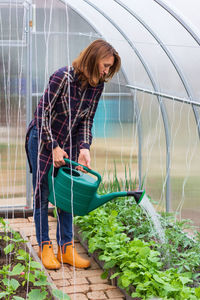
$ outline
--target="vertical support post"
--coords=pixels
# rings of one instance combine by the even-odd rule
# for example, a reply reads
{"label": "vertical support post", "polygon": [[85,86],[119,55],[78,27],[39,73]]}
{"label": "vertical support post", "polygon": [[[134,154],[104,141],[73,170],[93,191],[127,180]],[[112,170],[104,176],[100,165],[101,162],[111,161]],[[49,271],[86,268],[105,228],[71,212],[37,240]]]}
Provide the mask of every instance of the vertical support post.
{"label": "vertical support post", "polygon": [[[27,81],[26,106],[26,128],[30,122],[32,118],[32,6],[30,2],[25,6],[26,12],[26,25],[25,32],[26,36],[27,52]],[[26,207],[30,208],[31,206],[32,185],[31,182],[32,177],[29,171],[28,161],[26,161]]]}

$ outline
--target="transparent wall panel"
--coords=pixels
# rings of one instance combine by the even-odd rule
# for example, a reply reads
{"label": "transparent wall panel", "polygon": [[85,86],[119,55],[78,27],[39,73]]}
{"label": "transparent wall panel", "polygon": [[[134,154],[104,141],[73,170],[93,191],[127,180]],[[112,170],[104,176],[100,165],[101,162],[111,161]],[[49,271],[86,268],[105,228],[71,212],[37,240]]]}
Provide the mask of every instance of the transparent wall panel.
{"label": "transparent wall panel", "polygon": [[134,98],[130,93],[122,93],[122,95],[110,96],[107,92],[107,85],[103,95],[99,103],[94,122],[93,131],[93,144],[91,148],[92,158],[92,164],[96,170],[103,174],[104,180],[108,181],[114,177],[116,167],[118,180],[127,178],[126,177],[134,181],[138,182],[138,168],[137,161],[138,145],[137,126],[136,122]]}
{"label": "transparent wall panel", "polygon": [[[143,20],[158,37],[171,53],[180,69],[181,69],[189,86],[193,97],[198,99],[200,92],[198,81],[195,79],[199,77],[199,62],[200,50],[198,45],[193,38],[185,28],[168,12],[154,1],[139,1],[133,0],[134,1],[124,0],[123,3],[127,5],[131,9]],[[160,56],[157,57],[157,62],[154,64],[156,56],[154,56],[152,44],[148,45],[149,39],[145,40],[144,34],[139,37],[137,29],[133,31],[133,37],[136,33],[137,37],[136,41],[139,45],[140,42],[147,52],[149,48],[149,57],[152,52],[152,57],[153,59],[151,64],[157,66],[158,71],[162,71],[158,74],[164,80],[166,77],[170,82],[169,91],[176,95],[183,95],[179,85],[174,85],[170,78],[172,73],[167,65],[167,64],[171,64]],[[193,20],[187,18],[187,14],[182,16],[180,12],[180,17],[185,18],[186,24],[193,24]],[[178,5],[184,6],[181,1]],[[191,6],[188,1],[187,5]],[[162,91],[162,85],[160,87]],[[195,7],[197,8],[199,4]],[[197,32],[198,34],[198,27]],[[183,91],[184,93],[184,86]]]}
{"label": "transparent wall panel", "polygon": [[24,6],[17,3],[17,1],[16,0],[13,4],[11,1],[1,1],[0,6],[0,14],[1,34],[1,40],[14,41],[24,40],[24,32],[25,16],[24,12],[25,10]]}
{"label": "transparent wall panel", "polygon": [[171,203],[171,207],[172,211],[177,212],[177,218],[189,218],[195,221],[196,225],[200,226],[199,213],[200,215],[200,206],[199,202],[200,196],[200,188],[199,184],[200,178],[199,170],[200,162],[200,155],[199,157],[200,146],[196,123],[194,119],[194,115],[191,106],[186,104],[178,103],[176,101],[164,100],[167,110],[171,127]]}
{"label": "transparent wall panel", "polygon": [[[160,42],[160,37],[150,26],[149,31],[145,26],[149,23],[145,23],[145,19],[143,20],[139,14],[138,16],[141,20],[140,22],[135,16],[134,18],[135,9],[129,11],[130,0],[126,10],[123,6],[116,4],[114,0],[108,1],[104,0],[100,2],[96,0],[95,3],[101,10],[105,9],[106,13],[119,27],[122,32],[127,36],[127,40],[130,40],[134,48],[132,51],[132,57],[126,56],[124,59],[129,61],[129,63],[137,61],[136,60],[135,56],[141,57],[140,63],[132,65],[126,71],[128,74],[135,74],[136,81],[131,75],[128,76],[130,84],[141,86],[139,87],[148,87],[144,76],[140,76],[142,64],[144,63],[156,84],[158,90],[172,94],[175,92],[178,95],[183,96],[187,96],[184,90],[183,84],[180,79],[175,66],[172,65],[172,63],[166,53],[161,47]],[[157,35],[158,40],[152,35]],[[111,7],[115,7],[114,13]],[[132,72],[128,71],[132,66]],[[144,25],[142,23],[144,20]],[[172,59],[173,61],[173,54]]]}
{"label": "transparent wall panel", "polygon": [[146,192],[151,198],[152,200],[156,201],[159,209],[165,210],[166,171],[166,144],[164,126],[159,104],[157,97],[138,92],[137,97],[138,102],[140,111],[142,127],[142,175],[143,187],[145,188]]}
{"label": "transparent wall panel", "polygon": [[177,12],[179,13],[179,15],[185,18],[187,18],[188,23],[193,25],[194,27],[199,28],[200,28],[200,21],[199,14],[200,4],[199,0],[189,0],[191,1],[183,0],[165,0],[165,2]]}
{"label": "transparent wall panel", "polygon": [[1,73],[0,80],[0,208],[4,207],[26,205],[26,161],[24,147],[24,140],[26,125],[26,109],[27,87],[27,46],[25,33],[26,15],[26,9],[21,5],[13,4],[4,2],[4,4],[0,3],[0,69]]}

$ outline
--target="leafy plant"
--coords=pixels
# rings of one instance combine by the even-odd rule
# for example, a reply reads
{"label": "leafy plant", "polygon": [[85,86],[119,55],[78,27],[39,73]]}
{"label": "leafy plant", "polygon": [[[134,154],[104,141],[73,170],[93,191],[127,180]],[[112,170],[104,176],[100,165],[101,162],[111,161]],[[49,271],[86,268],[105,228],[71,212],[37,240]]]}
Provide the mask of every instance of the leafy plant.
{"label": "leafy plant", "polygon": [[[0,223],[4,233],[0,238],[2,241],[2,238],[7,245],[4,249],[3,248],[5,255],[9,254],[13,256],[15,261],[19,261],[20,262],[13,266],[10,264],[4,265],[0,270],[0,299],[9,300],[24,300],[24,298],[17,296],[18,290],[21,281],[17,280],[16,275],[19,279],[22,278],[22,286],[26,286],[30,281],[34,287],[28,294],[26,299],[30,300],[34,300],[53,299],[48,295],[47,288],[50,284],[47,280],[47,277],[41,267],[40,263],[34,261],[30,255],[25,250],[21,248],[21,245],[27,241],[23,240],[18,232],[16,232],[10,228],[7,222],[0,218]],[[61,291],[54,289],[52,294],[59,299],[66,300],[70,300],[69,296]]]}
{"label": "leafy plant", "polygon": [[[99,254],[99,259],[104,261],[104,272],[102,276],[105,279],[108,275],[112,279],[116,278],[119,286],[127,291],[133,298],[148,299],[152,297],[160,297],[164,299],[175,299],[179,300],[186,299],[200,299],[200,289],[199,285],[200,273],[200,240],[199,235],[187,220],[178,223],[172,214],[162,214],[161,221],[164,227],[166,236],[166,244],[161,244],[157,240],[150,224],[141,208],[136,204],[134,199],[116,199],[93,211],[88,215],[81,217],[76,217],[75,222],[80,228],[83,239],[87,239],[90,253],[97,251]],[[118,191],[124,188],[124,184],[120,183],[115,175],[113,181],[100,186],[99,193],[103,193]],[[192,228],[194,235],[193,240],[183,232],[188,227]]]}

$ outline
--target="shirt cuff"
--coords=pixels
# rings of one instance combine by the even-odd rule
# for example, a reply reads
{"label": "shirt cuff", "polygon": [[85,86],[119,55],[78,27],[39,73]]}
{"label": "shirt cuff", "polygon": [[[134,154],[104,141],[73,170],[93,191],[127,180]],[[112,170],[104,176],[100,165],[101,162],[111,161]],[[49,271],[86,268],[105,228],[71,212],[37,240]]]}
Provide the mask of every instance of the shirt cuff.
{"label": "shirt cuff", "polygon": [[58,142],[55,140],[52,141],[54,142],[50,142],[46,144],[46,148],[51,151],[53,150],[51,149],[55,149],[58,145]]}
{"label": "shirt cuff", "polygon": [[80,149],[86,149],[90,150],[90,145],[87,143],[82,142],[81,144],[80,142]]}

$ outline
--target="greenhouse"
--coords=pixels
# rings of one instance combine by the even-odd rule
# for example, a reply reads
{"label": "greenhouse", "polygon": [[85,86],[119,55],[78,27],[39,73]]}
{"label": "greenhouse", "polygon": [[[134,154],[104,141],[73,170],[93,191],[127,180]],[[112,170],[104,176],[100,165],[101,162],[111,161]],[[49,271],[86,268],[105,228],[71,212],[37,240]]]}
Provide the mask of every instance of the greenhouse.
{"label": "greenhouse", "polygon": [[[198,0],[0,0],[0,7],[0,222],[0,299],[12,300],[29,299],[75,299],[79,300],[122,299],[200,299],[200,92],[200,22],[199,13],[200,5]],[[69,181],[68,197],[62,192],[63,206],[59,206],[59,197],[55,186],[60,176],[54,174],[56,146],[64,152],[68,140],[54,143],[53,122],[62,115],[58,110],[60,98],[67,110],[63,123],[68,122],[67,130],[69,147],[68,158],[73,157],[73,102],[78,101],[69,86],[81,82],[80,94],[83,99],[89,89],[94,93],[89,100],[92,108],[99,94],[100,98],[94,119],[87,120],[84,114],[93,109],[83,111],[78,117],[79,140],[75,141],[80,153],[90,153],[91,165],[86,174],[75,169],[74,159],[69,160],[68,174],[63,165],[57,173],[64,171]],[[108,72],[104,71],[97,84],[92,85],[84,72],[76,73],[75,61],[89,45],[95,45],[95,40],[108,46],[114,52],[96,59],[100,73],[100,62],[105,59]],[[36,188],[40,203],[37,207],[37,192],[34,196],[32,184],[33,177],[30,171],[30,155],[27,160],[25,145],[27,129],[34,118],[41,127],[36,151],[41,151],[36,160],[36,167],[46,163],[45,169],[37,169]],[[40,211],[40,222],[35,219],[41,208],[43,173],[49,180],[49,204],[47,226],[51,237],[43,240],[43,217]],[[58,240],[62,238],[62,210],[64,219],[68,213],[72,217],[72,239],[59,244]],[[59,260],[59,267],[49,267],[43,257],[46,242]],[[67,90],[62,95],[51,89],[51,83],[58,84],[64,66]],[[72,262],[64,261],[65,253],[62,247],[70,242],[72,246]],[[53,99],[48,107],[50,112],[46,120],[43,113],[45,100]],[[90,197],[90,191],[95,187],[91,203],[85,211],[83,207]],[[90,150],[81,136],[93,137]],[[44,144],[51,142],[50,152],[41,154]],[[89,261],[90,266],[79,266],[75,260]],[[75,186],[79,176],[84,187]],[[121,68],[117,70],[117,57],[121,59]],[[83,165],[80,155],[75,160]],[[114,76],[108,76],[115,67]],[[76,210],[76,199],[80,204]],[[69,209],[65,207],[68,198]],[[63,182],[64,190],[68,182]],[[57,102],[55,110],[52,103]],[[44,142],[44,131],[47,138]],[[41,108],[42,116],[38,116]],[[33,197],[36,201],[33,207]],[[46,129],[50,131],[48,137]]]}

